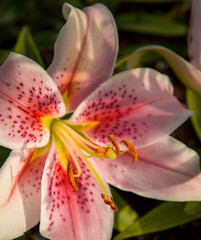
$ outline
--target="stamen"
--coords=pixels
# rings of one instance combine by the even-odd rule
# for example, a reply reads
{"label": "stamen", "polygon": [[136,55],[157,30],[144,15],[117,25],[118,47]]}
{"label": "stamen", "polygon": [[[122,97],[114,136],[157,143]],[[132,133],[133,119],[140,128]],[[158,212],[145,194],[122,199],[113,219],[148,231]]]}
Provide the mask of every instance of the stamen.
{"label": "stamen", "polygon": [[67,152],[65,148],[64,147],[63,143],[57,135],[53,133],[52,136],[52,138],[56,146],[58,154],[58,156],[60,160],[60,162],[62,166],[65,171],[67,170],[67,161],[66,161],[68,153]]}
{"label": "stamen", "polygon": [[[113,135],[106,135],[106,136],[110,141],[111,142],[108,146],[104,147],[101,147],[95,150],[95,153],[100,155],[101,154],[102,154],[106,157],[104,158],[108,158],[112,160],[116,159],[116,157],[120,155],[120,148],[118,144]],[[111,146],[112,143],[113,145],[115,149],[115,150],[109,146]],[[100,156],[96,156],[94,157],[98,157]]]}
{"label": "stamen", "polygon": [[[53,140],[56,144],[57,150],[63,167],[67,173],[67,176],[70,184],[75,191],[78,191],[78,186],[76,185],[75,178],[81,175],[81,169],[79,165],[79,161],[82,160],[104,192],[101,196],[105,204],[110,206],[112,210],[117,211],[118,208],[113,199],[112,196],[109,196],[105,187],[104,184],[93,166],[88,158],[94,157],[99,158],[106,158],[113,159],[129,150],[133,157],[133,161],[136,162],[137,160],[137,152],[134,146],[127,140],[123,139],[122,141],[124,145],[129,149],[120,153],[120,148],[118,144],[113,135],[106,135],[109,140],[110,140],[110,144],[105,147],[100,147],[95,144],[85,137],[81,130],[82,130],[86,127],[91,127],[92,123],[87,126],[77,125],[71,125],[63,120],[49,121],[53,132],[52,136]],[[72,161],[73,161],[77,169],[77,173],[78,174],[74,175],[73,168],[74,167]],[[115,147],[111,147],[112,144]]]}
{"label": "stamen", "polygon": [[133,162],[135,163],[137,160],[137,150],[136,149],[128,140],[124,139],[122,141],[125,146],[126,146],[133,157]]}
{"label": "stamen", "polygon": [[111,209],[115,211],[118,211],[118,208],[115,203],[114,203],[110,205]]}
{"label": "stamen", "polygon": [[108,205],[110,205],[112,203],[112,199],[111,201],[112,197],[110,196],[106,197],[106,195],[102,194],[101,195],[102,199],[103,199],[105,204]]}
{"label": "stamen", "polygon": [[68,124],[64,121],[59,121],[59,123],[63,129],[67,130],[68,134],[70,134],[73,138],[77,140],[83,144],[83,143],[95,149],[99,148],[98,146],[94,144],[90,141],[88,140],[84,137],[79,134],[81,133],[79,133],[75,130],[74,130],[70,127],[72,126]]}
{"label": "stamen", "polygon": [[69,162],[67,170],[67,175],[70,183],[72,187],[75,191],[78,191],[78,188],[75,182],[73,171],[73,167],[71,162],[70,164]]}
{"label": "stamen", "polygon": [[120,155],[120,148],[118,144],[113,135],[106,135],[106,136],[111,142],[114,146],[116,151],[116,154],[119,155]]}
{"label": "stamen", "polygon": [[111,195],[110,197],[109,195],[107,196],[103,194],[101,194],[102,199],[103,199],[105,204],[110,206],[112,210],[117,211],[118,209],[118,208],[115,203]]}
{"label": "stamen", "polygon": [[[68,126],[62,122],[60,121],[57,122],[56,121],[53,127],[54,129],[53,130],[62,141],[63,142],[66,144],[66,149],[71,148],[75,151],[77,156],[82,159],[82,160],[85,164],[100,186],[105,194],[108,195],[105,187],[101,179],[92,165],[88,159],[90,156],[85,155],[82,150],[83,148],[84,152],[86,147],[86,152],[91,151],[90,149],[87,150],[85,143],[88,145],[89,141],[77,133]],[[81,139],[79,139],[77,138],[82,138],[83,141],[81,145]],[[76,159],[73,159],[76,165]],[[95,144],[94,146],[97,148],[98,148]],[[72,179],[74,179],[75,176],[74,175]],[[73,155],[70,152],[71,156]],[[82,145],[82,149],[81,147]]]}

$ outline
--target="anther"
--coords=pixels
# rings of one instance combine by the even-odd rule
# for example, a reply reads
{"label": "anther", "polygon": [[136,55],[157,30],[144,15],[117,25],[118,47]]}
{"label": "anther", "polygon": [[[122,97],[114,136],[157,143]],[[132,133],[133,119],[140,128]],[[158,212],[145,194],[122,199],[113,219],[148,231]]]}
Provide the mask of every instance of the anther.
{"label": "anther", "polygon": [[72,163],[69,163],[67,169],[67,173],[68,179],[70,183],[70,184],[75,191],[78,191],[78,188],[75,182],[73,171],[73,168]]}
{"label": "anther", "polygon": [[120,148],[118,144],[113,135],[106,135],[106,136],[114,146],[116,151],[116,154],[119,155],[120,155]]}
{"label": "anther", "polygon": [[101,194],[102,199],[103,199],[105,204],[107,205],[111,205],[113,201],[113,198],[110,196],[107,197],[103,194]]}
{"label": "anther", "polygon": [[105,204],[110,206],[112,210],[117,211],[118,209],[118,208],[115,203],[112,197],[113,196],[109,196],[105,197],[107,196],[103,194],[101,194],[102,199],[103,199]]}
{"label": "anther", "polygon": [[115,203],[114,203],[110,205],[111,209],[115,211],[118,211],[118,208]]}
{"label": "anther", "polygon": [[126,146],[133,157],[133,162],[135,163],[137,160],[137,150],[136,149],[128,140],[124,139],[122,141],[125,146]]}

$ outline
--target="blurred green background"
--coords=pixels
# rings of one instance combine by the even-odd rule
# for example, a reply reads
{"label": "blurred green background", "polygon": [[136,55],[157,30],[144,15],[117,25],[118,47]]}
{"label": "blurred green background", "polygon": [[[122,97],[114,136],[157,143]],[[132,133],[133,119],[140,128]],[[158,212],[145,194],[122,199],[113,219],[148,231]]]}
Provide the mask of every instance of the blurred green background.
{"label": "blurred green background", "polygon": [[[82,8],[98,2],[106,5],[112,12],[116,21],[119,33],[120,41],[120,50],[119,57],[122,57],[131,54],[133,50],[140,46],[153,43],[156,44],[162,44],[184,55],[186,54],[186,39],[188,28],[190,4],[191,4],[190,0],[111,0],[113,1],[103,0],[98,1],[94,0],[71,0],[67,2],[77,7]],[[16,41],[23,26],[28,26],[44,60],[46,66],[51,61],[53,46],[59,31],[64,22],[61,12],[62,4],[66,1],[62,0],[16,0],[0,0],[0,29],[1,33],[0,42],[0,60],[2,63],[4,57],[8,52],[4,50],[12,51]]]}

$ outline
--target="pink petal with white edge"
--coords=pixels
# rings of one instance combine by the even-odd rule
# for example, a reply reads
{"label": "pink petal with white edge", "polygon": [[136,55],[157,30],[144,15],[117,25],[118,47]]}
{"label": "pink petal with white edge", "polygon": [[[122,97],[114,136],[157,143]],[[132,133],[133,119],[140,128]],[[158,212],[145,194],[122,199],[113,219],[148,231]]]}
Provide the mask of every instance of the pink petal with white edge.
{"label": "pink petal with white edge", "polygon": [[191,112],[185,109],[173,95],[173,88],[168,78],[164,75],[154,70],[148,68],[144,69],[139,69],[124,72],[113,77],[102,85],[93,93],[89,97],[83,101],[74,113],[70,121],[74,123],[84,123],[92,121],[96,121],[100,122],[95,127],[85,131],[85,134],[94,142],[100,145],[104,145],[109,143],[106,134],[112,134],[118,141],[123,150],[125,147],[121,142],[122,139],[126,139],[133,143],[137,148],[148,145],[157,141],[174,130],[190,116]]}
{"label": "pink petal with white edge", "polygon": [[11,53],[6,61],[0,67],[0,110],[1,108],[0,117],[0,145],[10,148],[15,149],[24,147],[28,148],[35,147],[39,147],[47,144],[49,137],[49,130],[44,127],[40,118],[47,116],[58,117],[65,114],[65,106],[62,97],[55,84],[46,72],[36,63],[30,59],[19,54]]}
{"label": "pink petal with white edge", "polygon": [[26,231],[34,226],[39,222],[40,214],[40,204],[41,192],[40,190],[42,174],[46,155],[47,155],[47,151],[45,152],[31,163],[29,162],[33,154],[33,149],[19,151],[13,151],[0,170],[0,183],[1,187],[0,192],[0,220],[1,224],[0,231],[0,239],[12,239],[20,236]]}
{"label": "pink petal with white edge", "polygon": [[66,90],[72,78],[74,73],[76,70],[77,66],[82,50],[85,41],[87,29],[87,18],[84,12],[72,6],[65,3],[63,6],[63,13],[64,17],[67,22],[61,30],[55,43],[54,50],[54,57],[52,62],[47,71],[57,85],[62,95]]}
{"label": "pink petal with white edge", "polygon": [[[66,173],[60,165],[57,152],[54,145],[53,145],[45,167],[42,182],[42,203],[41,214],[40,231],[43,236],[53,240],[59,239],[81,240],[91,239],[102,240],[107,240],[111,238],[113,223],[113,212],[109,206],[105,205],[101,196],[101,190],[99,186],[91,175],[89,171],[84,164],[85,163],[80,162],[82,173],[80,177],[74,178],[80,191],[75,192],[69,183]],[[105,182],[105,184],[109,193],[108,185]]]}
{"label": "pink petal with white edge", "polygon": [[201,1],[199,0],[193,0],[192,2],[191,15],[189,32],[188,39],[188,48],[189,56],[190,60],[194,66],[196,66],[200,71],[201,69],[201,30],[200,26],[201,20]]}
{"label": "pink petal with white edge", "polygon": [[165,138],[154,144],[138,150],[138,159],[136,163],[132,163],[132,156],[128,153],[125,154],[119,157],[114,161],[108,160],[97,160],[96,162],[103,174],[106,180],[111,184],[121,189],[133,192],[143,196],[157,199],[175,201],[201,201],[201,177],[199,165],[199,157],[194,151],[175,139],[170,137],[165,137]]}
{"label": "pink petal with white edge", "polygon": [[69,99],[68,106],[71,111],[76,108],[78,104],[104,81],[108,79],[112,74],[118,50],[118,39],[116,27],[113,17],[107,8],[101,4],[97,4],[91,7],[86,8],[82,11],[67,4],[64,4],[63,11],[64,16],[67,21],[60,33],[55,45],[55,53],[53,61],[48,70],[49,75],[54,79],[62,94],[68,89]]}

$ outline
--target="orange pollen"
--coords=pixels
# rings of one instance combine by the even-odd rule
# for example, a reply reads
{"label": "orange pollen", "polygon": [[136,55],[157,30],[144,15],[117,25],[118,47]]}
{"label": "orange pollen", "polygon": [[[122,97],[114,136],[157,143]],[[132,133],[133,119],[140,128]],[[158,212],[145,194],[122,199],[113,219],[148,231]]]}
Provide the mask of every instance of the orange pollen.
{"label": "orange pollen", "polygon": [[122,141],[125,146],[126,146],[133,157],[133,162],[135,163],[137,160],[137,150],[136,149],[128,140],[124,139]]}
{"label": "orange pollen", "polygon": [[73,168],[72,163],[69,163],[67,169],[67,173],[68,179],[70,183],[70,184],[75,191],[78,191],[78,188],[75,182],[73,171]]}
{"label": "orange pollen", "polygon": [[119,155],[120,155],[120,148],[118,144],[113,135],[106,135],[106,136],[111,142],[114,146],[116,151],[116,154]]}
{"label": "orange pollen", "polygon": [[112,197],[113,196],[109,196],[105,197],[107,196],[103,194],[101,194],[102,199],[103,199],[105,204],[110,206],[112,210],[117,211],[118,209],[118,208],[115,203]]}
{"label": "orange pollen", "polygon": [[111,209],[115,211],[118,211],[118,208],[115,203],[114,203],[110,205]]}

